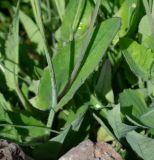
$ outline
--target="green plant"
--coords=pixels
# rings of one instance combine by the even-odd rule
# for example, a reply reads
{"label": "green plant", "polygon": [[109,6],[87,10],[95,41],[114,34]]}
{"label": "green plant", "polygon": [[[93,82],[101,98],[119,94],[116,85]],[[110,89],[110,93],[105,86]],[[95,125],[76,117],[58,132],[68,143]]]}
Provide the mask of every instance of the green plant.
{"label": "green plant", "polygon": [[[90,138],[95,141],[98,140],[109,141],[122,156],[125,159],[135,159],[154,160],[154,154],[153,152],[154,142],[154,61],[153,17],[154,9],[153,1],[127,0],[57,0],[24,0],[20,2],[6,0],[0,3],[0,93],[0,137],[19,143],[25,150],[27,154],[35,159],[50,159],[55,160],[69,149],[85,139]],[[13,17],[9,16],[13,13]]]}

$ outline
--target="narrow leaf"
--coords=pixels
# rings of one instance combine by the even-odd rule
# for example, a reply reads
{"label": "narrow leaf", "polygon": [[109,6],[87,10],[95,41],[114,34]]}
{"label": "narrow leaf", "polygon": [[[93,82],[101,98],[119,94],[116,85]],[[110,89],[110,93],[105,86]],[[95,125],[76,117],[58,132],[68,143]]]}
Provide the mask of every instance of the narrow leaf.
{"label": "narrow leaf", "polygon": [[[10,27],[9,34],[8,32],[8,37],[6,41],[5,51],[6,57],[5,63],[5,67],[9,69],[5,71],[5,75],[8,87],[13,90],[16,90],[17,82],[18,84],[18,77],[15,75],[18,75],[19,69],[19,37],[19,2],[18,5],[16,9],[12,24]],[[9,71],[13,71],[11,72]]]}

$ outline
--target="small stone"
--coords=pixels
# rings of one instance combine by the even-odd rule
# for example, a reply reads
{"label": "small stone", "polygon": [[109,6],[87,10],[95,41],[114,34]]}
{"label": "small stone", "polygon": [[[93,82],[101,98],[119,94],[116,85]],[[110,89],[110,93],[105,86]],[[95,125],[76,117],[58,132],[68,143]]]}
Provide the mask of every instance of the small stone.
{"label": "small stone", "polygon": [[93,149],[94,149],[93,145],[95,145],[89,140],[87,140],[81,143],[77,146],[73,148],[58,160],[93,160],[92,157],[94,157],[93,153],[94,155]]}
{"label": "small stone", "polygon": [[1,139],[0,140],[0,159],[3,160],[30,160],[24,153],[22,150],[17,144],[13,143],[9,143],[8,141]]}
{"label": "small stone", "polygon": [[121,156],[112,148],[112,146],[104,142],[98,142],[95,144],[91,141],[89,140],[87,140],[80,143],[80,144],[73,148],[60,158],[59,160],[122,160]]}

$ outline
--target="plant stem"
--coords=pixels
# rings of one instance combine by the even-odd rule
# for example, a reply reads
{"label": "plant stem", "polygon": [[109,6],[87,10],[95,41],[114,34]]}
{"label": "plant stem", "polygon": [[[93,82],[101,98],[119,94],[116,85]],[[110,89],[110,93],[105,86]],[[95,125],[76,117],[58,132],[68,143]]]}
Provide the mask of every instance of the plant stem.
{"label": "plant stem", "polygon": [[21,102],[25,110],[32,112],[30,105],[24,96],[20,89],[18,84],[16,84],[16,88],[15,91]]}
{"label": "plant stem", "polygon": [[32,128],[32,129],[36,128],[49,131],[53,133],[59,134],[59,132],[55,130],[53,130],[49,128],[41,126],[36,126],[32,125],[34,126],[30,125],[21,125],[11,124],[3,123],[5,124],[1,123],[0,126],[0,127],[4,127],[9,126],[17,128],[23,128],[27,129]]}
{"label": "plant stem", "polygon": [[154,38],[154,22],[151,12],[149,5],[147,1],[148,0],[143,0],[144,8],[145,6],[146,13],[148,17],[150,27],[153,38]]}
{"label": "plant stem", "polygon": [[48,0],[46,0],[47,9],[48,15],[48,22],[52,21],[51,20],[51,14],[50,1]]}
{"label": "plant stem", "polygon": [[[47,123],[47,127],[51,127],[52,125],[53,120],[54,116],[53,114],[50,114],[53,112],[53,108],[57,105],[57,90],[55,76],[54,69],[51,57],[50,56],[50,55],[47,42],[45,36],[44,26],[43,25],[41,13],[40,0],[31,0],[31,2],[35,18],[39,29],[42,36],[42,42],[44,47],[44,51],[47,61],[49,69],[51,85],[52,95],[52,102],[51,106],[48,106],[51,108],[48,119]],[[52,115],[52,117],[50,116]]]}
{"label": "plant stem", "polygon": [[58,13],[61,20],[62,22],[63,20],[63,19],[59,5],[59,0],[54,0]]}
{"label": "plant stem", "polygon": [[97,0],[94,10],[92,14],[90,25],[87,32],[85,39],[83,43],[83,45],[80,51],[80,55],[74,68],[68,81],[62,92],[59,97],[62,98],[65,94],[70,86],[71,86],[77,75],[79,71],[81,64],[83,60],[88,46],[92,35],[93,28],[98,12],[100,4],[101,1],[99,0]]}

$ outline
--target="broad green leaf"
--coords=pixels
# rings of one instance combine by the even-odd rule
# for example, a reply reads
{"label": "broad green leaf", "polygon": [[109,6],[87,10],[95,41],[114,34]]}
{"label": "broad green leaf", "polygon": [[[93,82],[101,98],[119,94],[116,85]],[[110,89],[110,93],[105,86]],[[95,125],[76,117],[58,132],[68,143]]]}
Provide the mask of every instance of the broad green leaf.
{"label": "broad green leaf", "polygon": [[75,119],[77,119],[84,111],[85,113],[85,110],[87,106],[85,105],[83,105],[81,106],[75,110],[75,108],[73,111],[72,107],[70,110],[67,110],[69,113],[67,116],[66,122],[64,126],[65,127],[72,123]]}
{"label": "broad green leaf", "polygon": [[102,141],[107,142],[115,140],[114,139],[106,130],[105,128],[101,127],[100,127],[97,133],[97,141]]}
{"label": "broad green leaf", "polygon": [[122,111],[124,111],[124,113],[125,113],[130,116],[131,115],[132,117],[132,115],[136,117],[138,117],[142,115],[146,110],[147,109],[147,105],[146,104],[143,96],[136,90],[126,89],[128,90],[124,90],[120,95],[120,98],[119,99]]}
{"label": "broad green leaf", "polygon": [[17,131],[18,131],[18,134],[21,135],[23,142],[31,142],[29,141],[36,142],[34,141],[39,142],[41,140],[45,140],[46,137],[49,136],[50,131],[46,128],[46,127],[41,121],[36,119],[29,114],[14,112],[7,112],[8,115],[11,121],[11,124],[15,126]]}
{"label": "broad green leaf", "polygon": [[[66,46],[59,49],[56,55],[53,59],[54,68],[55,70],[56,82],[58,93],[60,93],[64,88],[69,78],[71,72],[78,57],[79,52],[82,45],[83,39],[79,39],[74,42],[67,45]],[[51,104],[52,91],[50,90],[51,86],[50,80],[49,69],[47,68],[45,69],[39,84],[38,93],[37,97],[31,101],[34,106],[39,109],[44,110],[48,109],[50,102]],[[74,47],[73,51],[72,48],[72,47]]]}
{"label": "broad green leaf", "polygon": [[39,120],[35,119],[35,118],[28,114],[20,113],[13,111],[12,112],[13,108],[11,104],[5,100],[5,99],[0,93],[0,128],[1,132],[0,136],[4,137],[5,138],[10,138],[10,139],[18,141],[18,142],[36,140],[42,139],[50,133],[50,130],[46,129],[44,124]]}
{"label": "broad green leaf", "polygon": [[44,55],[45,55],[49,70],[50,79],[51,87],[48,89],[52,90],[52,95],[51,99],[52,99],[51,103],[48,105],[54,107],[57,103],[57,99],[58,99],[56,83],[55,76],[55,71],[51,57],[51,51],[49,49],[48,42],[47,44],[47,39],[45,35],[45,31],[42,19],[41,7],[40,4],[41,4],[40,1],[35,0],[31,0],[31,3],[35,19],[37,23],[40,33],[42,37],[43,48],[44,50]]}
{"label": "broad green leaf", "polygon": [[132,40],[127,38],[123,38],[120,42],[120,46],[122,50],[124,57],[126,60],[130,68],[134,74],[138,77],[140,77],[146,80],[149,78],[149,74],[150,68],[152,64],[153,60],[153,53],[149,50],[143,46]]}
{"label": "broad green leaf", "polygon": [[145,113],[140,116],[140,121],[145,125],[151,128],[154,128],[154,108],[152,107],[153,108],[148,108],[145,112]]}
{"label": "broad green leaf", "polygon": [[[153,36],[154,32],[153,34],[154,29],[153,26],[154,18],[153,14],[154,16],[154,7],[153,0],[152,2],[151,0],[147,3],[146,4],[144,0],[143,2],[146,13],[147,14],[143,17],[142,18],[139,25],[139,33],[141,33],[143,37],[142,36],[143,40],[145,35],[148,36]],[[147,6],[148,5],[150,6]]]}
{"label": "broad green leaf", "polygon": [[55,5],[58,12],[59,16],[61,20],[62,21],[63,21],[63,17],[65,12],[65,0],[52,0],[54,4]]}
{"label": "broad green leaf", "polygon": [[82,14],[82,15],[76,29],[75,35],[75,39],[82,37],[85,35],[89,27],[91,20],[91,18],[92,12],[94,8],[91,4],[89,0],[86,0],[84,11]]}
{"label": "broad green leaf", "polygon": [[[0,104],[0,136],[4,138],[6,138],[20,142],[22,141],[21,137],[14,126],[10,126],[10,125],[8,126],[7,124],[11,124],[12,122],[9,116],[8,115],[7,111],[5,111],[6,106],[4,105],[7,105],[7,107],[10,107],[10,104],[7,102],[6,101],[4,98],[3,100]],[[6,102],[3,102],[4,101]]]}
{"label": "broad green leaf", "polygon": [[96,94],[100,97],[99,98],[103,99],[101,98],[107,98],[105,99],[112,103],[114,103],[114,98],[111,81],[112,81],[111,69],[111,65],[109,61],[110,60],[106,60],[102,67],[99,78],[98,77],[98,81],[96,85],[95,90]]}
{"label": "broad green leaf", "polygon": [[139,32],[142,36],[142,44],[147,48],[152,49],[150,50],[154,51],[154,42],[150,26],[148,16],[147,15],[143,17],[140,22],[139,27]]}
{"label": "broad green leaf", "polygon": [[[94,71],[96,67],[99,63],[100,62],[113,38],[117,32],[120,26],[120,19],[118,18],[114,18],[107,20],[102,23],[99,29],[93,31],[93,37],[89,45],[89,49],[87,50],[86,57],[84,64],[81,69],[76,79],[67,94],[60,102],[58,106],[59,107],[61,107],[67,103],[73,96],[77,90],[84,82],[90,74]],[[64,88],[69,78],[71,72],[78,57],[80,52],[79,52],[82,45],[83,39],[79,39],[64,47],[60,49],[60,50],[54,58],[53,61],[54,66],[55,70],[56,81],[58,93],[60,93]],[[43,110],[47,109],[51,101],[50,95],[51,96],[52,92],[48,89],[52,87],[50,87],[49,73],[47,69],[46,69],[44,75],[40,83],[39,89],[38,96],[35,101],[37,105],[35,106],[39,109],[43,109]]]}
{"label": "broad green leaf", "polygon": [[5,110],[12,111],[12,107],[10,103],[7,101],[6,100],[2,94],[0,92],[0,107],[1,107]]}
{"label": "broad green leaf", "polygon": [[82,140],[82,134],[86,134],[85,131],[86,128],[81,128],[83,124],[86,120],[85,118],[87,110],[87,107],[86,107],[83,113],[75,120],[70,124],[57,136],[51,139],[47,142],[35,148],[34,153],[34,157],[39,160],[43,160],[41,159],[47,160],[51,159],[53,160],[57,160],[61,153],[65,151],[77,143],[78,143],[78,137],[79,139],[81,138]]}
{"label": "broad green leaf", "polygon": [[89,1],[85,0],[76,0],[72,1],[69,1],[69,2],[65,11],[65,15],[64,16],[62,25],[58,31],[60,35],[60,37],[58,39],[64,44],[68,43],[68,42],[73,40],[73,37],[79,37],[83,36],[83,34],[87,29],[90,23],[90,19],[92,11],[92,7]]}
{"label": "broad green leaf", "polygon": [[142,128],[146,129],[148,127],[146,126],[142,123],[139,121],[137,121],[137,120],[130,117],[126,115],[127,120],[131,123],[136,126],[139,126],[137,127],[144,129]]}
{"label": "broad green leaf", "polygon": [[135,152],[143,159],[146,160],[153,160],[154,158],[154,154],[153,150],[154,146],[154,140],[152,139],[137,133],[138,132],[133,131],[131,132],[129,132],[126,137],[127,141]]}
{"label": "broad green leaf", "polygon": [[29,91],[30,91],[36,94],[37,96],[39,83],[41,81],[37,80],[33,80],[30,85],[29,87]]}
{"label": "broad green leaf", "polygon": [[91,48],[89,51],[87,58],[84,63],[84,64],[79,73],[77,77],[67,94],[62,98],[57,107],[61,107],[65,105],[73,96],[77,90],[84,82],[87,78],[95,69],[104,55],[106,51],[112,40],[116,34],[120,27],[120,19],[118,18],[112,18],[107,20],[102,23],[95,38]]}
{"label": "broad green leaf", "polygon": [[17,89],[16,88],[16,85],[18,81],[17,74],[18,76],[19,69],[18,64],[19,66],[19,3],[16,9],[12,24],[10,27],[9,34],[8,32],[8,37],[6,41],[5,55],[6,55],[5,66],[8,69],[6,70],[5,71],[5,75],[8,87],[13,90]]}
{"label": "broad green leaf", "polygon": [[94,113],[93,114],[93,115],[97,122],[101,125],[100,130],[99,132],[98,130],[97,137],[98,138],[102,138],[100,139],[105,138],[102,140],[106,140],[104,139],[108,140],[111,139],[109,140],[114,139],[114,136],[106,124],[99,116]]}
{"label": "broad green leaf", "polygon": [[32,42],[36,44],[37,45],[37,49],[38,53],[42,53],[43,52],[43,48],[42,37],[40,32],[37,26],[30,17],[25,14],[25,13],[20,10],[19,15],[20,20],[23,25],[28,36],[31,41]]}
{"label": "broad green leaf", "polygon": [[140,33],[147,36],[151,36],[152,32],[151,34],[151,29],[149,24],[149,20],[147,15],[145,15],[141,20],[139,26],[139,33]]}
{"label": "broad green leaf", "polygon": [[154,41],[153,36],[143,36],[142,40],[142,44],[147,48],[152,50],[154,53]]}
{"label": "broad green leaf", "polygon": [[136,127],[137,126],[133,126],[127,125],[123,123],[122,122],[120,112],[120,106],[118,105],[116,106],[112,109],[112,110],[108,112],[107,119],[109,123],[112,128],[115,135],[118,139],[120,139],[126,136],[127,133],[135,129]]}
{"label": "broad green leaf", "polygon": [[51,159],[56,160],[65,140],[71,129],[71,126],[68,127],[57,136],[43,144],[40,145],[34,149],[33,154],[35,158],[35,159],[40,160],[44,159],[45,160],[49,160]]}
{"label": "broad green leaf", "polygon": [[141,1],[139,0],[125,0],[121,6],[120,10],[115,14],[115,17],[120,17],[122,21],[122,25],[120,30],[118,34],[114,40],[115,44],[118,40],[118,37],[122,37],[126,35],[127,34],[132,34],[136,29],[138,23],[139,15],[141,11]]}

